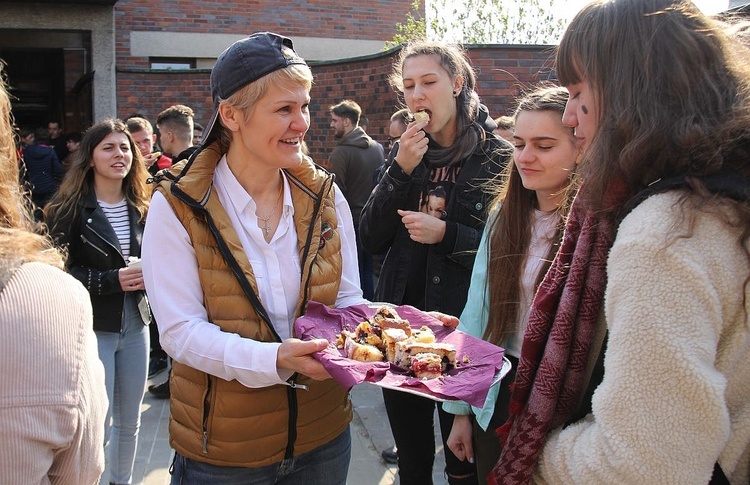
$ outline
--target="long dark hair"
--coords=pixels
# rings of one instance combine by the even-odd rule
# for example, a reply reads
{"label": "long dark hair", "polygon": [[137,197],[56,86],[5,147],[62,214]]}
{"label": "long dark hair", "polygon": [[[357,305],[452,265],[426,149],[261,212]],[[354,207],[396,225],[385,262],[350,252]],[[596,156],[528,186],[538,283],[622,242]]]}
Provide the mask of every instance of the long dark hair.
{"label": "long dark hair", "polygon": [[660,178],[683,174],[697,178],[726,168],[749,175],[748,144],[750,128],[750,75],[747,64],[740,56],[747,51],[731,40],[719,23],[705,16],[688,0],[601,0],[588,5],[578,13],[563,36],[557,52],[557,70],[562,86],[586,80],[591,86],[599,105],[599,127],[584,155],[582,165],[586,187],[584,197],[590,208],[605,210],[600,204],[612,178],[623,178],[632,194]]}
{"label": "long dark hair", "polygon": [[[736,38],[729,37],[729,27],[704,15],[688,0],[601,0],[588,5],[578,13],[564,34],[557,52],[557,68],[560,81],[564,86],[586,80],[597,97],[599,117],[598,128],[581,163],[585,185],[581,200],[604,217],[617,217],[620,206],[602,206],[610,182],[619,179],[626,182],[630,197],[659,178],[684,176],[690,187],[677,201],[680,206],[717,214],[727,225],[738,228],[740,245],[750,263],[750,203],[710,196],[700,179],[721,171],[750,178],[750,66],[746,58],[748,51]],[[722,210],[727,206],[732,208],[733,215]],[[750,285],[750,275],[744,283]]]}
{"label": "long dark hair", "polygon": [[142,221],[145,217],[149,206],[150,194],[146,184],[148,174],[142,156],[124,122],[118,119],[108,118],[98,122],[86,131],[81,142],[81,146],[72,162],[58,191],[45,208],[45,214],[48,219],[58,220],[73,217],[81,201],[87,196],[95,173],[91,165],[94,149],[101,143],[104,138],[113,133],[124,133],[127,137],[133,157],[131,168],[123,182],[123,188],[126,199],[139,213]]}
{"label": "long dark hair", "polygon": [[[524,187],[515,161],[511,160],[505,170],[502,183],[491,207],[491,213],[497,215],[488,222],[486,230],[489,234],[488,255],[488,277],[486,282],[489,296],[489,320],[485,331],[484,340],[503,346],[507,338],[518,331],[522,277],[531,241],[533,214],[537,206],[536,192]],[[514,121],[523,111],[548,111],[558,114],[561,120],[568,98],[568,92],[561,87],[545,86],[531,92],[521,99],[514,115]],[[566,197],[556,210],[561,217],[548,254],[536,277],[535,288],[540,283],[549,268],[561,240],[566,216],[575,191],[572,183],[562,189],[567,191]],[[571,143],[575,143],[573,129],[570,130]]]}
{"label": "long dark hair", "polygon": [[460,76],[463,80],[463,86],[456,99],[457,114],[456,118],[457,122],[456,139],[450,147],[430,147],[424,158],[433,166],[441,167],[459,162],[471,155],[486,138],[486,133],[484,129],[477,121],[480,104],[479,97],[475,90],[476,84],[476,76],[467,57],[461,48],[455,45],[438,42],[420,40],[410,43],[403,47],[398,58],[394,64],[392,73],[389,78],[390,84],[399,91],[403,93],[403,64],[408,58],[421,55],[434,56],[454,81]]}

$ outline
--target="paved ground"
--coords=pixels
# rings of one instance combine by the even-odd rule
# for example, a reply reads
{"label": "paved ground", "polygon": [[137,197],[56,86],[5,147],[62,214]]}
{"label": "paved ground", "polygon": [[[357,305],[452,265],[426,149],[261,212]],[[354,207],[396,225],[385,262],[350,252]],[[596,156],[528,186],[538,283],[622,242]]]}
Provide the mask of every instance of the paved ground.
{"label": "paved ground", "polygon": [[[351,426],[352,440],[352,459],[350,464],[348,484],[353,485],[388,485],[399,484],[396,465],[387,465],[380,457],[380,451],[392,445],[393,442],[382,399],[380,388],[370,384],[361,384],[352,389],[351,394],[354,410],[354,418]],[[147,485],[164,485],[170,483],[168,470],[172,457],[172,452],[168,443],[168,421],[169,411],[168,400],[156,400],[146,393],[142,409],[142,420],[135,466],[133,483]],[[435,485],[444,485],[448,482],[443,475],[444,461],[442,446],[436,424],[436,457],[433,478]],[[149,383],[162,381],[166,376],[164,372]],[[101,483],[108,484],[108,476],[106,470]]]}

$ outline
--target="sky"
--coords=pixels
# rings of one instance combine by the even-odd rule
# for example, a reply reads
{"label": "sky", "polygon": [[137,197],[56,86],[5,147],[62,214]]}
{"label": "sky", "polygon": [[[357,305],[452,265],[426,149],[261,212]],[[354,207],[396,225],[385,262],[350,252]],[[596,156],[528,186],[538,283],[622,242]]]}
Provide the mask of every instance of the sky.
{"label": "sky", "polygon": [[[555,4],[559,10],[561,17],[569,20],[584,6],[592,0],[555,0]],[[693,0],[693,3],[706,14],[714,14],[727,9],[729,4],[729,0]]]}

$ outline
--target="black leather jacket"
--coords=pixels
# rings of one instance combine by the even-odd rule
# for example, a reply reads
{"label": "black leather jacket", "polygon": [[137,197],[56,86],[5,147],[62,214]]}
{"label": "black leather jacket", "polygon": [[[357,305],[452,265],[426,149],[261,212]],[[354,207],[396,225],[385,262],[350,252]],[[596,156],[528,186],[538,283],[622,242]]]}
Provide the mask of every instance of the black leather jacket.
{"label": "black leather jacket", "polygon": [[[121,253],[118,239],[103,211],[98,204],[93,188],[90,184],[88,193],[80,203],[74,217],[47,221],[50,231],[58,246],[67,248],[68,253],[67,268],[68,272],[82,283],[90,293],[93,310],[93,328],[98,331],[117,332],[122,331],[122,319],[126,293],[121,288],[117,271],[127,265]],[[131,235],[130,255],[140,257],[141,243],[144,223],[138,221],[140,214],[129,204],[130,231]],[[144,291],[131,292],[138,303],[139,311],[144,324],[150,324],[150,312],[146,295]]]}
{"label": "black leather jacket", "polygon": [[[492,198],[486,182],[496,178],[507,163],[512,150],[508,144],[487,132],[487,140],[464,161],[454,189],[454,196],[450,198],[445,236],[442,242],[427,247],[427,266],[424,280],[425,290],[425,310],[442,312],[458,316],[465,305],[473,264],[487,217],[487,208]],[[381,270],[374,300],[402,305],[413,251],[417,251],[421,245],[411,239],[398,214],[397,209],[418,211],[424,181],[430,171],[423,160],[409,176],[395,163],[391,164],[370,196],[361,215],[359,231],[364,248],[373,255],[387,251]]]}

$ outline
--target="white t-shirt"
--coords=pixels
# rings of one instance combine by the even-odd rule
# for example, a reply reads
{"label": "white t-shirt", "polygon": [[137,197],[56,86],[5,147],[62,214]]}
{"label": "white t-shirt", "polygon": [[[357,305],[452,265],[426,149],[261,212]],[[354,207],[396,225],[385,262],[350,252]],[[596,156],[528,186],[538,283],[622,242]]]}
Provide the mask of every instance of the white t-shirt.
{"label": "white t-shirt", "polygon": [[533,298],[535,294],[539,271],[545,263],[552,244],[560,218],[559,214],[555,212],[545,212],[535,209],[532,218],[531,237],[527,255],[522,275],[519,310],[518,314],[519,330],[512,341],[507,342],[506,353],[520,358],[520,352]]}

